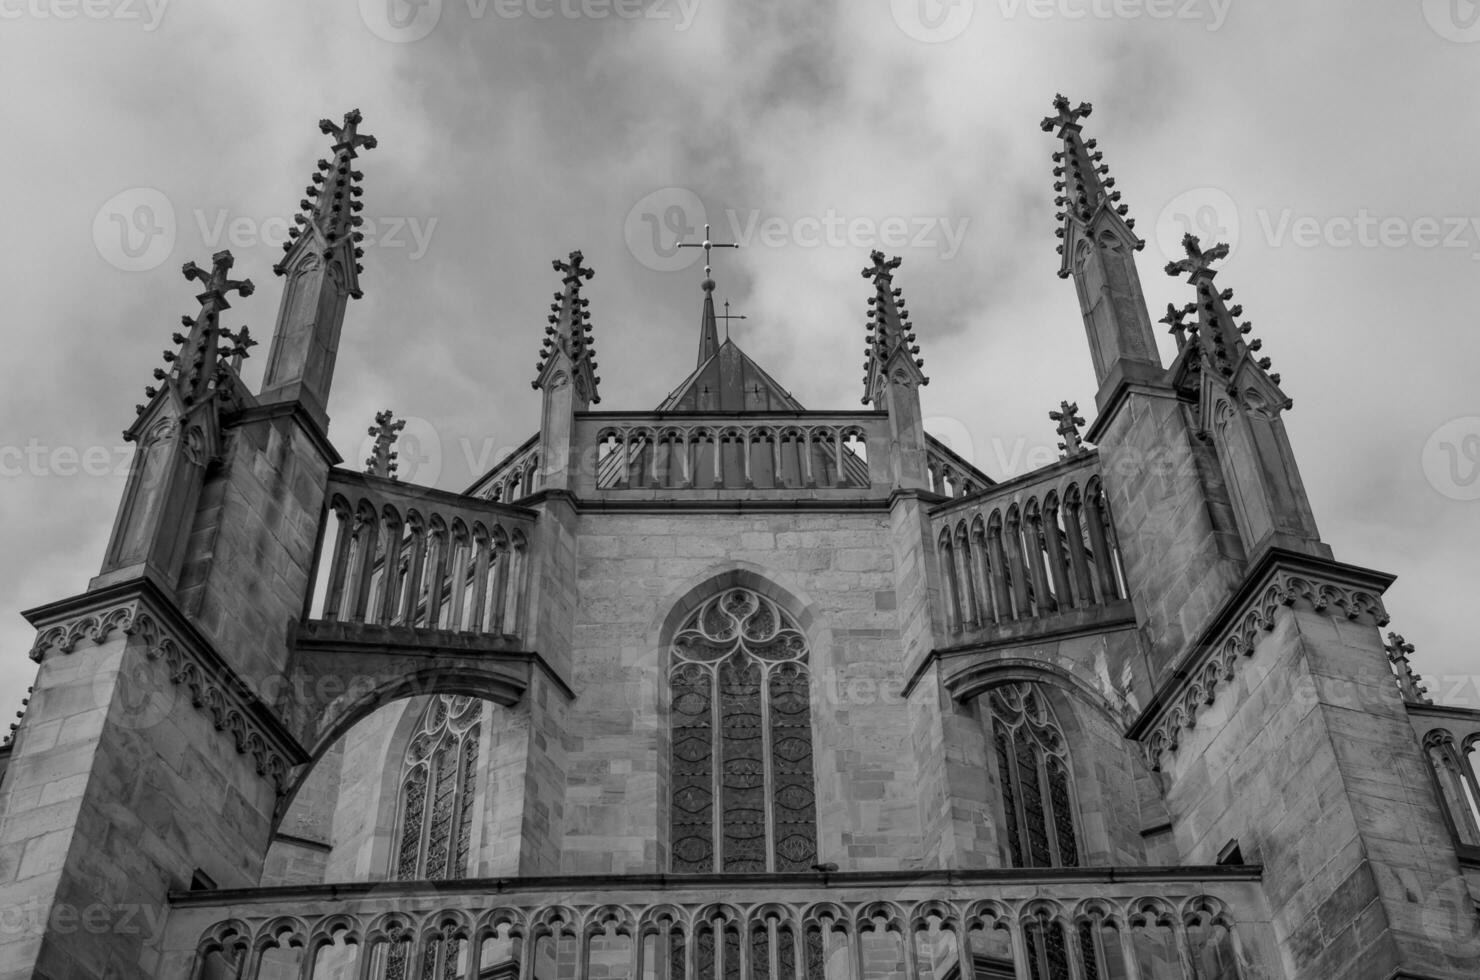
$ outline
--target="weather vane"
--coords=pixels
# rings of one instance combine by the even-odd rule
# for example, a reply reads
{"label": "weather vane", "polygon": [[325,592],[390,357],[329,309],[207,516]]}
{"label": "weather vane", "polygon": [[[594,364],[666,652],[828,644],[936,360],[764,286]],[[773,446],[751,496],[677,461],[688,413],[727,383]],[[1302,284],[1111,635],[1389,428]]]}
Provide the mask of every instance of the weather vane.
{"label": "weather vane", "polygon": [[729,321],[733,319],[747,319],[747,315],[733,315],[729,312],[730,308],[730,303],[727,299],[724,303],[724,308],[725,312],[716,318],[725,321],[725,332],[726,340],[729,340]]}

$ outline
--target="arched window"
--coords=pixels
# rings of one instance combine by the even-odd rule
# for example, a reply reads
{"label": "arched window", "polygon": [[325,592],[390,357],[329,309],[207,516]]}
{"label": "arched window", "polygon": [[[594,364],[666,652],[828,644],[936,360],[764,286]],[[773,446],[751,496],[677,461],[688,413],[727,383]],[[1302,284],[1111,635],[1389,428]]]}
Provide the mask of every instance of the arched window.
{"label": "arched window", "polygon": [[397,828],[390,877],[396,880],[440,880],[464,878],[467,874],[473,813],[482,701],[464,696],[434,695],[425,708],[407,748],[402,767]]}
{"label": "arched window", "polygon": [[1064,736],[1042,691],[1033,683],[1021,682],[994,687],[987,696],[990,727],[1001,789],[1009,858],[1013,867],[1072,867],[1080,864],[1069,777],[1069,766]]}
{"label": "arched window", "polygon": [[672,751],[672,869],[676,872],[804,871],[817,862],[816,822],[807,645],[799,626],[778,604],[747,588],[730,587],[702,602],[681,624],[671,641]]}

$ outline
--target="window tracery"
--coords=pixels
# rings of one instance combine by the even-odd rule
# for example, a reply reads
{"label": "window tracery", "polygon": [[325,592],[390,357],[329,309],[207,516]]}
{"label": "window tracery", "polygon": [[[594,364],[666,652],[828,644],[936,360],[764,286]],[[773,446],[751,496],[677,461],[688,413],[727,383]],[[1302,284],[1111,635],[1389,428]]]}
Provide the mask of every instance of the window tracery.
{"label": "window tracery", "polygon": [[988,695],[992,737],[1002,792],[1009,859],[1014,867],[1070,867],[1080,865],[1079,845],[1075,828],[1067,751],[1064,736],[1042,692],[1032,683],[1023,682],[995,687]]}
{"label": "window tracery", "polygon": [[810,707],[810,678],[805,637],[792,618],[774,602],[747,588],[731,587],[704,601],[682,623],[671,642],[672,803],[672,867],[675,872],[803,871],[817,862],[816,823]]}

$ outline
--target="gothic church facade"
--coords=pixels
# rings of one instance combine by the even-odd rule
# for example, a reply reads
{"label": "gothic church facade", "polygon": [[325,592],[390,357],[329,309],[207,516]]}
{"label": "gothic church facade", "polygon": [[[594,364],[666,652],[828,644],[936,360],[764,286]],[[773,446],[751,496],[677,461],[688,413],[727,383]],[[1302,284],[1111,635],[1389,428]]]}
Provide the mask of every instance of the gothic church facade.
{"label": "gothic church facade", "polygon": [[1477,711],[1432,705],[1386,624],[1387,574],[1341,562],[1319,534],[1281,418],[1291,404],[1215,266],[1227,250],[1189,239],[1168,273],[1186,279],[1187,305],[1166,310],[1177,356],[1163,364],[1133,258],[1141,244],[1078,108],[1059,97],[1043,128],[1053,135],[1062,276],[1077,289],[1098,389],[1093,425],[1062,404],[1058,462],[999,482],[923,431],[919,388],[927,382],[897,260],[875,252],[863,272],[868,318],[862,410],[808,410],[720,330],[706,274],[695,370],[656,409],[601,409],[582,253],[554,262],[556,289],[534,384],[543,402],[540,432],[461,494],[396,479],[394,416],[378,416],[366,466],[345,466],[326,437],[332,378],[348,301],[359,296],[361,158],[375,145],[355,113],[320,126],[332,139],[277,272],[286,280],[261,391],[240,380],[251,337],[220,325],[231,296],[252,291],[226,252],[184,270],[201,291],[128,434],[137,453],[100,572],[82,593],[29,611],[39,677],[0,759],[0,978],[679,980],[1453,980],[1480,975]]}

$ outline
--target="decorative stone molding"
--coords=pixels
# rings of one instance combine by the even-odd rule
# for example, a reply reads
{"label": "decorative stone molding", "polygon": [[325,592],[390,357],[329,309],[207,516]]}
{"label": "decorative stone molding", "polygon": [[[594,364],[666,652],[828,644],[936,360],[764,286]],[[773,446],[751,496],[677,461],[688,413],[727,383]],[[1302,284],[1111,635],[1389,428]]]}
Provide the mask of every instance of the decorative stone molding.
{"label": "decorative stone molding", "polygon": [[[285,788],[292,767],[303,760],[303,751],[281,727],[271,712],[200,637],[170,622],[179,616],[159,612],[154,587],[132,582],[132,588],[107,590],[103,595],[79,597],[101,599],[93,610],[45,625],[45,610],[32,610],[27,616],[41,629],[28,655],[39,664],[48,654],[71,654],[83,638],[101,646],[116,632],[141,638],[149,661],[164,660],[171,684],[188,691],[192,705],[210,717],[215,730],[231,734],[237,753],[252,756],[256,774],[271,780],[279,793]],[[121,591],[132,593],[128,599],[107,601],[109,593]],[[67,600],[63,605],[79,605],[78,600]]]}
{"label": "decorative stone molding", "polygon": [[[1178,749],[1181,731],[1195,727],[1198,710],[1213,703],[1221,687],[1233,679],[1242,660],[1253,655],[1260,637],[1274,629],[1277,610],[1301,604],[1321,614],[1343,616],[1348,620],[1364,620],[1379,628],[1390,621],[1380,596],[1386,582],[1357,583],[1346,579],[1351,567],[1322,562],[1330,567],[1324,570],[1314,567],[1294,569],[1273,565],[1254,590],[1243,589],[1220,619],[1223,625],[1194,643],[1170,686],[1158,699],[1154,715],[1135,726],[1144,732],[1139,737],[1149,767],[1159,772],[1164,753]],[[1307,559],[1300,564],[1316,564]],[[1375,578],[1369,571],[1364,577]]]}

